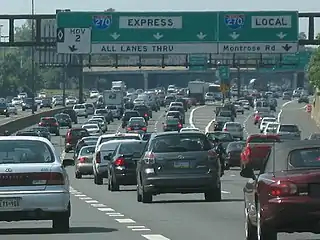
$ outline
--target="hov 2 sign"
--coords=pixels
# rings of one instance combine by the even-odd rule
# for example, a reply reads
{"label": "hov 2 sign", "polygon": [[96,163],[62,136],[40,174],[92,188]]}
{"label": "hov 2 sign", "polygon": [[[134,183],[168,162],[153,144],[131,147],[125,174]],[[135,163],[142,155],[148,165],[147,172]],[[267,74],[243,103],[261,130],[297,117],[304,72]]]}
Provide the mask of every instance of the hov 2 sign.
{"label": "hov 2 sign", "polygon": [[91,28],[58,28],[57,31],[57,53],[72,54],[89,54],[91,51]]}

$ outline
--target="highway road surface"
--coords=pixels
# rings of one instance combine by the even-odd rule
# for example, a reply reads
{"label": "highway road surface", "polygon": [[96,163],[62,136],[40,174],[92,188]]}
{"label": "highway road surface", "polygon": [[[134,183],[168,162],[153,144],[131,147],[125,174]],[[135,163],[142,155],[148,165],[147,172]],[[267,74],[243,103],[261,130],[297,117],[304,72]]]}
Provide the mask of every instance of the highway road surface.
{"label": "highway road surface", "polygon": [[[239,168],[233,168],[223,176],[222,185],[223,202],[214,203],[204,202],[202,194],[190,194],[186,195],[172,194],[155,196],[153,204],[144,204],[136,202],[136,194],[135,187],[123,187],[120,192],[108,192],[106,185],[95,185],[91,176],[80,179],[74,179],[74,167],[69,167],[68,172],[70,177],[72,189],[72,207],[71,232],[67,234],[51,234],[51,222],[26,222],[0,223],[0,231],[1,239],[10,240],[59,240],[85,240],[89,239],[96,240],[108,239],[115,240],[188,240],[196,239],[203,240],[244,240],[244,218],[243,189],[246,179],[239,177]],[[303,110],[304,105],[295,101],[287,102],[279,101],[279,108],[276,113],[283,123],[296,123],[302,131],[302,138],[308,137],[311,133],[319,131],[316,125]],[[192,118],[189,122],[202,130],[211,129],[210,125],[213,115],[214,106],[202,106],[188,111],[187,118]],[[244,126],[247,134],[258,133],[258,128],[252,123],[252,110],[239,115],[236,121],[241,122]],[[279,234],[279,240],[299,240],[320,239],[320,235],[308,234]],[[149,123],[148,131],[162,131],[163,112],[154,113],[153,119]],[[62,153],[64,139],[53,135],[52,140],[58,153]],[[109,125],[109,132],[118,131],[120,122],[116,121]],[[71,154],[61,154],[70,158]],[[65,130],[61,130],[61,135],[65,134]],[[80,124],[86,120],[81,119]]]}

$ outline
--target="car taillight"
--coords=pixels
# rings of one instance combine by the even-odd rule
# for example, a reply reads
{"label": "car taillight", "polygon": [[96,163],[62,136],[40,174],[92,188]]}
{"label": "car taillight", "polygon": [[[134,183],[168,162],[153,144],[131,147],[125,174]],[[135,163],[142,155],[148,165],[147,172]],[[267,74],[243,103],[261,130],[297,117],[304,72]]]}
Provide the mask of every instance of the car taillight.
{"label": "car taillight", "polygon": [[151,152],[146,152],[143,159],[145,163],[145,164],[150,165],[155,163],[155,155]]}
{"label": "car taillight", "polygon": [[129,127],[126,129],[129,131],[133,130]]}
{"label": "car taillight", "polygon": [[80,163],[84,163],[87,159],[86,157],[81,157],[78,159]]}
{"label": "car taillight", "polygon": [[37,125],[42,126],[45,124],[42,122],[41,122]]}
{"label": "car taillight", "polygon": [[217,153],[215,151],[211,150],[209,150],[208,153],[208,158],[210,159],[212,159],[215,158],[213,159],[217,158]]}
{"label": "car taillight", "polygon": [[99,150],[96,154],[96,163],[101,163],[101,157],[100,152]]}
{"label": "car taillight", "polygon": [[65,179],[62,173],[58,172],[51,172],[48,177],[47,181],[47,185],[64,185],[65,183]]}
{"label": "car taillight", "polygon": [[143,131],[147,131],[147,128],[145,127],[142,128]]}
{"label": "car taillight", "polygon": [[116,159],[114,163],[116,166],[124,166],[125,164],[125,159],[122,157],[120,157]]}
{"label": "car taillight", "polygon": [[148,114],[146,113],[143,115],[146,117],[148,117]]}
{"label": "car taillight", "polygon": [[182,124],[179,123],[178,126],[178,128],[182,128]]}
{"label": "car taillight", "polygon": [[257,114],[255,117],[255,120],[259,120],[260,118],[259,114],[258,116]]}
{"label": "car taillight", "polygon": [[52,126],[56,126],[60,125],[56,122],[52,124],[54,125]]}
{"label": "car taillight", "polygon": [[72,137],[71,136],[71,132],[69,132],[71,131],[67,132],[66,136],[65,140],[66,138],[67,143],[71,143]]}
{"label": "car taillight", "polygon": [[272,197],[282,197],[296,195],[298,191],[297,186],[291,182],[285,181],[280,181],[280,180],[274,183],[273,183],[269,186],[270,190],[269,191],[269,195]]}
{"label": "car taillight", "polygon": [[223,131],[228,131],[228,129],[226,128],[224,128]]}

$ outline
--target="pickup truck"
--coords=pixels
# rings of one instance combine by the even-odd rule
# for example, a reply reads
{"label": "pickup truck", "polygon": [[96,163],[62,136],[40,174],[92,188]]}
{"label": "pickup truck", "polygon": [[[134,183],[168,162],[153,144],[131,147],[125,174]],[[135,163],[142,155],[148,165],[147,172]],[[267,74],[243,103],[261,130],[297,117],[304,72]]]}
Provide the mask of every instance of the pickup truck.
{"label": "pickup truck", "polygon": [[273,144],[277,142],[280,142],[280,139],[278,135],[270,135],[254,134],[249,136],[248,135],[245,146],[242,152],[241,153],[241,169],[245,168],[246,165],[251,165],[254,169],[259,170],[263,162],[268,155]]}

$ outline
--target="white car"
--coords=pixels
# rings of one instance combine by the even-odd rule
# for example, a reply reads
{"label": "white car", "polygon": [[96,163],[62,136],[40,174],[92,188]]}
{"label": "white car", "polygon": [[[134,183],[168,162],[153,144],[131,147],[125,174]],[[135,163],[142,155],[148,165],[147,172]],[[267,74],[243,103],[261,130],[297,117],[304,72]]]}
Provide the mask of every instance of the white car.
{"label": "white car", "polygon": [[42,99],[40,97],[36,97],[34,98],[35,104],[40,105],[42,103]]}
{"label": "white car", "polygon": [[17,115],[18,113],[18,111],[15,105],[11,103],[12,104],[8,104],[8,113],[11,114]]}
{"label": "white car", "polygon": [[110,157],[114,150],[118,147],[120,143],[127,141],[131,141],[133,140],[123,139],[120,138],[115,140],[113,139],[106,142],[104,142],[97,147],[96,148],[95,153],[93,157],[93,167],[94,179],[94,183],[98,185],[102,185],[103,183],[103,179],[108,177],[108,171],[109,161],[108,156]]}
{"label": "white car", "polygon": [[83,117],[88,118],[88,114],[86,108],[84,104],[77,104],[73,106],[73,110],[76,112],[77,116],[85,116]]}
{"label": "white car", "polygon": [[92,98],[98,98],[100,94],[99,93],[99,92],[95,90],[91,90],[93,91],[90,91],[89,97]]}
{"label": "white car", "polygon": [[78,99],[75,97],[68,97],[68,99],[67,97],[65,101],[66,105],[73,105],[78,103]]}
{"label": "white car", "polygon": [[23,99],[22,99],[18,97],[14,97],[11,101],[12,104],[15,105],[19,105],[19,106],[23,103]]}
{"label": "white car", "polygon": [[99,135],[99,137],[102,133],[102,130],[98,124],[94,123],[90,123],[82,125],[82,128],[87,130],[88,131],[90,135]]}
{"label": "white car", "polygon": [[98,148],[102,143],[107,142],[113,140],[121,140],[125,139],[138,140],[142,140],[141,135],[137,133],[123,133],[117,132],[119,133],[109,134],[104,134],[100,136],[97,142],[96,147],[96,152]]}
{"label": "white car", "polygon": [[61,161],[60,157],[56,154],[56,150],[52,144],[48,139],[42,137],[24,136],[6,136],[0,138],[0,176],[1,182],[0,189],[1,193],[0,200],[0,212],[2,221],[9,221],[52,220],[52,227],[55,232],[64,233],[69,232],[69,221],[71,213],[71,205],[69,187],[69,180],[65,167],[73,165],[74,159],[65,159]]}
{"label": "white car", "polygon": [[134,105],[145,105],[145,101],[142,99],[135,99],[133,102]]}
{"label": "white car", "polygon": [[38,95],[39,98],[46,98],[46,93],[44,92],[40,92]]}
{"label": "white car", "polygon": [[250,105],[248,100],[242,100],[238,101],[241,102],[243,106],[244,109],[246,110],[250,110]]}
{"label": "white car", "polygon": [[265,128],[264,129],[263,134],[265,135],[272,134],[276,134],[277,132],[278,126],[281,124],[277,122],[268,122]]}
{"label": "white car", "polygon": [[238,104],[234,104],[235,108],[236,108],[236,112],[239,113],[244,114],[244,108],[242,104],[243,103],[236,103]]}
{"label": "white car", "polygon": [[208,92],[208,93],[205,94],[205,101],[215,101],[215,97],[213,93]]}
{"label": "white car", "polygon": [[229,132],[231,134],[233,138],[237,138],[238,139],[243,140],[243,126],[238,122],[227,122],[224,124],[223,131],[225,132]]}
{"label": "white car", "polygon": [[182,128],[180,129],[180,133],[183,132],[199,132],[201,131],[197,128],[187,127],[186,128]]}
{"label": "white car", "polygon": [[267,125],[267,124],[271,122],[272,123],[277,122],[277,119],[272,117],[265,117],[263,118],[262,118],[259,128],[260,132],[263,133],[265,128]]}

